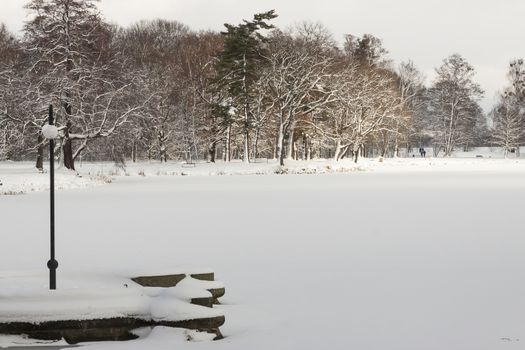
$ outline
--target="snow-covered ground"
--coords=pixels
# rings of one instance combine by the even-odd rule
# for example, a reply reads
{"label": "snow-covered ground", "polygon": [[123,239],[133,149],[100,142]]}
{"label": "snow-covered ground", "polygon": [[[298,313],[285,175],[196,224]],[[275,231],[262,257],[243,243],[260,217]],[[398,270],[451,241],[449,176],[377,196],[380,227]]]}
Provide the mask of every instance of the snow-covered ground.
{"label": "snow-covered ground", "polygon": [[[276,165],[271,163],[200,165],[191,168],[176,164],[141,164],[127,167],[128,176],[116,176],[112,184],[57,192],[57,256],[60,263],[58,288],[62,270],[72,270],[131,276],[138,271],[164,271],[172,265],[211,266],[216,272],[216,278],[226,283],[226,295],[220,308],[225,313],[224,340],[213,342],[187,342],[182,330],[158,328],[148,336],[132,342],[87,344],[85,349],[268,349],[477,350],[522,349],[525,341],[525,282],[522,270],[525,265],[522,200],[525,196],[525,161],[510,159],[406,159],[364,160],[354,169],[351,162],[336,164],[330,162],[290,163],[288,173],[303,173],[302,169],[317,169],[318,175],[255,175],[275,173]],[[0,248],[0,268],[5,271],[45,270],[48,257],[48,196],[44,191],[18,196],[0,196],[0,221],[2,236]],[[99,172],[110,174],[111,164],[84,164],[80,171],[84,179]],[[10,186],[3,170],[9,168],[4,162],[0,167],[0,176],[6,186]],[[236,176],[195,176],[239,173],[254,175]],[[176,172],[194,176],[171,176]]]}
{"label": "snow-covered ground", "polygon": [[[362,158],[357,164],[349,159],[344,159],[338,162],[332,160],[286,161],[286,165],[282,167],[274,160],[261,159],[245,165],[241,161],[208,163],[202,161],[192,164],[177,162],[160,163],[155,161],[147,162],[129,163],[124,167],[117,167],[113,162],[83,163],[77,163],[76,172],[60,168],[56,171],[56,188],[60,190],[80,188],[87,188],[106,184],[124,177],[140,177],[209,176],[262,175],[273,175],[302,174],[306,175],[366,172],[402,172],[463,172],[467,170],[475,172],[525,172],[525,159],[512,157],[505,159],[499,157],[499,152],[486,148],[466,153],[458,153],[459,156],[450,158],[419,157],[397,158]],[[44,191],[49,189],[49,178],[46,162],[44,174],[39,172],[35,169],[33,162],[0,162],[0,195],[15,195],[38,191]],[[476,158],[477,153],[484,154],[483,158]]]}
{"label": "snow-covered ground", "polygon": [[[0,162],[0,195],[17,195],[29,192],[49,190],[49,174],[46,173],[48,164],[46,162],[46,168],[44,173],[39,172],[35,167],[33,162]],[[111,176],[98,173],[94,174],[79,172],[79,174],[63,169],[57,169],[55,176],[55,185],[58,190],[92,187],[111,182]]]}
{"label": "snow-covered ground", "polygon": [[49,277],[46,271],[31,271],[0,272],[0,323],[16,322],[39,323],[57,321],[106,319],[131,317],[148,321],[180,321],[224,316],[221,310],[190,304],[192,298],[209,298],[213,295],[207,289],[225,288],[223,283],[218,281],[202,281],[186,276],[176,287],[166,288],[145,288],[131,281],[131,276],[122,276],[111,274],[95,274],[83,271],[70,271],[61,273],[61,286],[54,293],[48,290]]}

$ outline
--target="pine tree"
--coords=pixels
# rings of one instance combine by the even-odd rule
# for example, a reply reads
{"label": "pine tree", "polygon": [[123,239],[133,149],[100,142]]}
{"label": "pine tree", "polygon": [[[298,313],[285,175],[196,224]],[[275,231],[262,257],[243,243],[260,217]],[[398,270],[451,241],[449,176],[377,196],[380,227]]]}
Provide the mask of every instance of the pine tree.
{"label": "pine tree", "polygon": [[250,133],[252,115],[251,106],[256,83],[260,75],[261,67],[265,62],[264,49],[266,39],[260,30],[271,30],[274,26],[266,22],[277,17],[274,10],[266,12],[254,15],[253,21],[245,21],[241,24],[237,25],[225,24],[226,31],[221,33],[224,37],[224,49],[218,56],[218,61],[216,68],[218,73],[217,86],[227,90],[229,97],[233,100],[237,110],[242,112],[243,146],[243,162],[249,162],[249,131]]}

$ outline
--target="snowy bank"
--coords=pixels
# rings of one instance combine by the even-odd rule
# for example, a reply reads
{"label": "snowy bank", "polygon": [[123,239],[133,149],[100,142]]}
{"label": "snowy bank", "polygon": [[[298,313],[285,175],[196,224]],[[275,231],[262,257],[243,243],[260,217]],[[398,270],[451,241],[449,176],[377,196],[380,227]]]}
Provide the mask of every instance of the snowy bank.
{"label": "snowy bank", "polygon": [[[38,191],[45,191],[49,190],[49,174],[45,172],[41,173],[35,168],[33,163],[25,162],[0,162],[0,195],[15,195]],[[57,169],[55,175],[55,179],[56,189],[61,190],[92,187],[111,182],[111,177],[98,175],[84,175],[64,169]]]}
{"label": "snowy bank", "polygon": [[[127,278],[114,275],[110,275],[76,272],[60,272],[59,289],[51,291],[47,289],[47,274],[43,271],[21,273],[5,272],[0,274],[0,333],[14,335],[27,334],[38,339],[57,339],[64,338],[69,342],[120,339],[135,338],[128,333],[137,328],[158,325],[205,330],[220,336],[217,329],[224,321],[224,313],[210,304],[204,305],[193,302],[202,299],[213,299],[210,290],[225,286],[219,281],[201,281],[194,279],[187,274],[180,282],[170,288],[144,287]],[[78,334],[77,329],[86,330]]]}
{"label": "snowy bank", "polygon": [[[276,161],[268,160],[260,160],[247,164],[239,161],[210,163],[200,162],[189,164],[181,162],[172,162],[162,163],[153,161],[149,162],[128,163],[125,167],[118,167],[110,162],[88,163],[84,162],[78,169],[78,173],[62,169],[56,173],[56,188],[60,190],[92,187],[111,182],[123,177],[140,178],[183,176],[225,176],[258,175],[300,175],[358,173],[367,172],[401,173],[424,172],[512,172],[525,173],[525,159],[513,158],[506,159],[498,158],[438,158],[428,157],[424,158],[364,158],[355,163],[348,158],[337,162],[332,160],[287,161],[285,166],[280,166]],[[20,194],[36,191],[45,191],[49,189],[49,175],[45,173],[40,173],[34,168],[32,163],[24,162],[0,162],[0,194]]]}

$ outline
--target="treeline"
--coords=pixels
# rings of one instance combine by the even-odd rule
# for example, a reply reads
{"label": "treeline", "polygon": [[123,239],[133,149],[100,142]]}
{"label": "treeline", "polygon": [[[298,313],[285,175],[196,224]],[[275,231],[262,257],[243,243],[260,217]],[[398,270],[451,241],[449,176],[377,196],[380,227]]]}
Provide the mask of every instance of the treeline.
{"label": "treeline", "polygon": [[[525,67],[522,59],[514,61],[510,68],[508,85],[490,116],[484,114],[478,103],[484,93],[474,79],[474,68],[458,54],[446,58],[436,70],[437,76],[430,87],[425,87],[423,76],[411,61],[396,65],[390,61],[380,39],[370,35],[359,37],[347,35],[341,46],[322,25],[305,22],[288,30],[277,29],[271,22],[278,15],[273,11],[254,15],[254,19],[235,25],[226,24],[224,32],[194,31],[179,22],[162,20],[142,21],[125,29],[106,23],[92,0],[31,0],[25,5],[31,16],[20,37],[8,32],[5,26],[0,27],[0,159],[37,159],[37,167],[42,168],[46,142],[39,131],[47,121],[47,107],[53,103],[60,132],[57,153],[65,167],[73,169],[78,158],[93,160],[135,161],[139,159],[229,161],[236,158],[248,162],[258,158],[291,159],[334,158],[352,157],[356,162],[360,156],[398,156],[401,150],[433,145],[437,155],[450,156],[454,149],[495,144],[511,152],[522,143],[525,130],[523,120]],[[488,117],[494,120],[492,129],[487,127]]]}

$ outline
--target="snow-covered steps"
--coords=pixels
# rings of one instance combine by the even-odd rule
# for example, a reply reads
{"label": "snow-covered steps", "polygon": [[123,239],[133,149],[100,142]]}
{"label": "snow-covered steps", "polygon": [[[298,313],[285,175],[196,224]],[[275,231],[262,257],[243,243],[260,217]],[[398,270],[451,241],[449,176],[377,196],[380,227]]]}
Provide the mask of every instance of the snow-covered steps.
{"label": "snow-covered steps", "polygon": [[[225,288],[222,282],[214,281],[214,272],[206,270],[198,270],[194,269],[193,271],[186,273],[179,272],[179,273],[156,275],[144,275],[132,278],[133,281],[145,287],[162,287],[166,288],[178,286],[182,281],[184,286],[192,286],[190,287],[205,289],[211,293],[213,298],[212,302],[216,304],[220,302],[217,300],[225,294]],[[194,300],[194,304],[198,304],[205,301]]]}
{"label": "snow-covered steps", "polygon": [[[210,291],[222,290],[224,294],[224,286],[221,282],[213,281],[213,272],[207,272],[203,275],[188,273],[178,277],[174,286],[143,286],[126,277],[88,274],[90,273],[60,273],[58,291],[47,291],[47,274],[43,271],[35,273],[0,273],[0,334],[26,334],[36,339],[53,340],[64,339],[69,343],[104,340],[123,340],[136,338],[132,331],[137,328],[161,326],[184,328],[212,333],[216,339],[222,338],[219,328],[225,321],[223,312],[212,307],[219,293]],[[194,277],[205,278],[200,280]]]}

